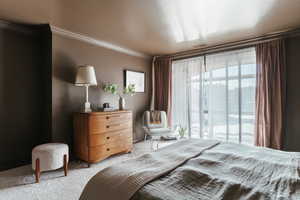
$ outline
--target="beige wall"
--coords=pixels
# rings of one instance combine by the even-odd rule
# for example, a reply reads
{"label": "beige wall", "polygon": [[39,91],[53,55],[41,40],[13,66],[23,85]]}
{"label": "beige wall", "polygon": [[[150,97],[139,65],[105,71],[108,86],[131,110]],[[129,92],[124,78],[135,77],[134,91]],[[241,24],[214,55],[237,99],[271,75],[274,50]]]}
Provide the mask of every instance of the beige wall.
{"label": "beige wall", "polygon": [[116,83],[123,88],[123,70],[128,69],[146,72],[146,93],[138,93],[132,97],[127,97],[126,102],[127,108],[133,111],[134,127],[134,139],[138,140],[143,138],[143,133],[140,122],[143,111],[149,109],[150,97],[150,73],[150,61],[141,58],[130,56],[110,50],[87,44],[80,41],[64,38],[53,34],[52,42],[53,64],[52,74],[53,72],[52,88],[53,94],[52,94],[53,138],[54,141],[64,141],[70,144],[72,143],[72,113],[79,110],[84,100],[84,88],[73,86],[77,65],[84,64],[94,65],[99,86],[90,88],[90,102],[95,106],[102,106],[103,102],[108,102],[112,105],[118,106],[118,97],[103,92],[101,88],[102,83]]}

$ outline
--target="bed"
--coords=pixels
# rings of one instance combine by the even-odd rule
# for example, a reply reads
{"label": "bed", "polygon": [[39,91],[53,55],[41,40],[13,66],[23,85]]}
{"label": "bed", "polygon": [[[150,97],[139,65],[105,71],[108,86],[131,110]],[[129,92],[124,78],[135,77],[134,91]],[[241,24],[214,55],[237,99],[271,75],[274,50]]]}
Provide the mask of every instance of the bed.
{"label": "bed", "polygon": [[253,147],[239,144],[219,142],[212,140],[187,140],[181,141],[159,150],[150,154],[146,154],[136,159],[131,160],[107,168],[101,171],[97,174],[89,181],[81,195],[80,200],[91,200],[97,199],[114,200],[192,200],[201,199],[205,200],[218,199],[226,199],[230,200],[239,199],[276,199],[280,200],[287,199],[300,199],[300,153],[279,151],[260,147]]}

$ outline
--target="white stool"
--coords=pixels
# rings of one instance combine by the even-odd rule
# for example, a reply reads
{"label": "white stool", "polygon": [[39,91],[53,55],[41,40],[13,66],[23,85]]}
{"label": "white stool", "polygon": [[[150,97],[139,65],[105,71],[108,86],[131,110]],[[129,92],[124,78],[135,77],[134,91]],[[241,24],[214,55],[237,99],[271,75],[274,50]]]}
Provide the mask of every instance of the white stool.
{"label": "white stool", "polygon": [[69,154],[69,149],[67,144],[57,143],[46,143],[48,144],[44,144],[36,146],[32,151],[32,167],[34,171],[35,169],[36,182],[39,182],[40,174],[42,171],[46,171],[53,170],[63,167],[64,167],[64,173],[66,177],[67,175],[68,166]]}

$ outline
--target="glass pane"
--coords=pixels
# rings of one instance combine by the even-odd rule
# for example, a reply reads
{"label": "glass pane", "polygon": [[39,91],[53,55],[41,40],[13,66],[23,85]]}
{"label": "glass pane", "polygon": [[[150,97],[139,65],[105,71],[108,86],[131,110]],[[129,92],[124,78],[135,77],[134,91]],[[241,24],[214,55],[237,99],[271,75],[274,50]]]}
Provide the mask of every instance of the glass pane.
{"label": "glass pane", "polygon": [[238,66],[229,66],[228,69],[228,75],[229,77],[234,76],[236,76],[237,78],[238,74]]}
{"label": "glass pane", "polygon": [[200,136],[200,69],[199,65],[195,65],[197,66],[190,67],[189,70],[189,77],[191,77],[190,82],[190,95],[189,93],[190,99],[190,109],[191,133],[191,137],[194,138],[199,138]]}
{"label": "glass pane", "polygon": [[255,75],[256,73],[256,64],[248,64],[246,65],[242,65],[241,68],[241,73],[242,77],[244,75]]}
{"label": "glass pane", "polygon": [[241,96],[241,111],[242,117],[241,115],[242,123],[242,143],[247,144],[253,145],[254,143],[254,138],[255,108],[255,95],[256,79],[254,78],[249,78],[245,79],[242,79],[241,82],[242,93]]}
{"label": "glass pane", "polygon": [[[213,70],[212,73],[212,78],[225,78],[226,74],[226,68],[221,68],[219,69]],[[224,67],[226,67],[225,65]]]}
{"label": "glass pane", "polygon": [[209,122],[209,126],[211,133],[215,139],[226,141],[227,138],[226,133],[227,132],[226,125],[226,81],[224,80],[222,81],[213,81],[211,84],[209,108],[209,113],[210,117]]}
{"label": "glass pane", "polygon": [[228,80],[228,124],[229,128],[228,129],[229,133],[228,140],[229,142],[233,142],[238,143],[239,141],[239,96],[238,79],[234,79],[236,80]]}

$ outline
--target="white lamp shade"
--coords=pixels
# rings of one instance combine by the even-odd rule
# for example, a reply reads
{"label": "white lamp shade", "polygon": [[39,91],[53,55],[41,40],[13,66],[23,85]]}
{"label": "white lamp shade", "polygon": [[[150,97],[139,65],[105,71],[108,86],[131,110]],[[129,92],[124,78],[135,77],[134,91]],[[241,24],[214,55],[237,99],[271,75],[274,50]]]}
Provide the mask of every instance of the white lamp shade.
{"label": "white lamp shade", "polygon": [[79,66],[77,70],[75,85],[78,86],[86,86],[97,85],[97,82],[94,67],[92,66],[87,65],[85,66]]}

